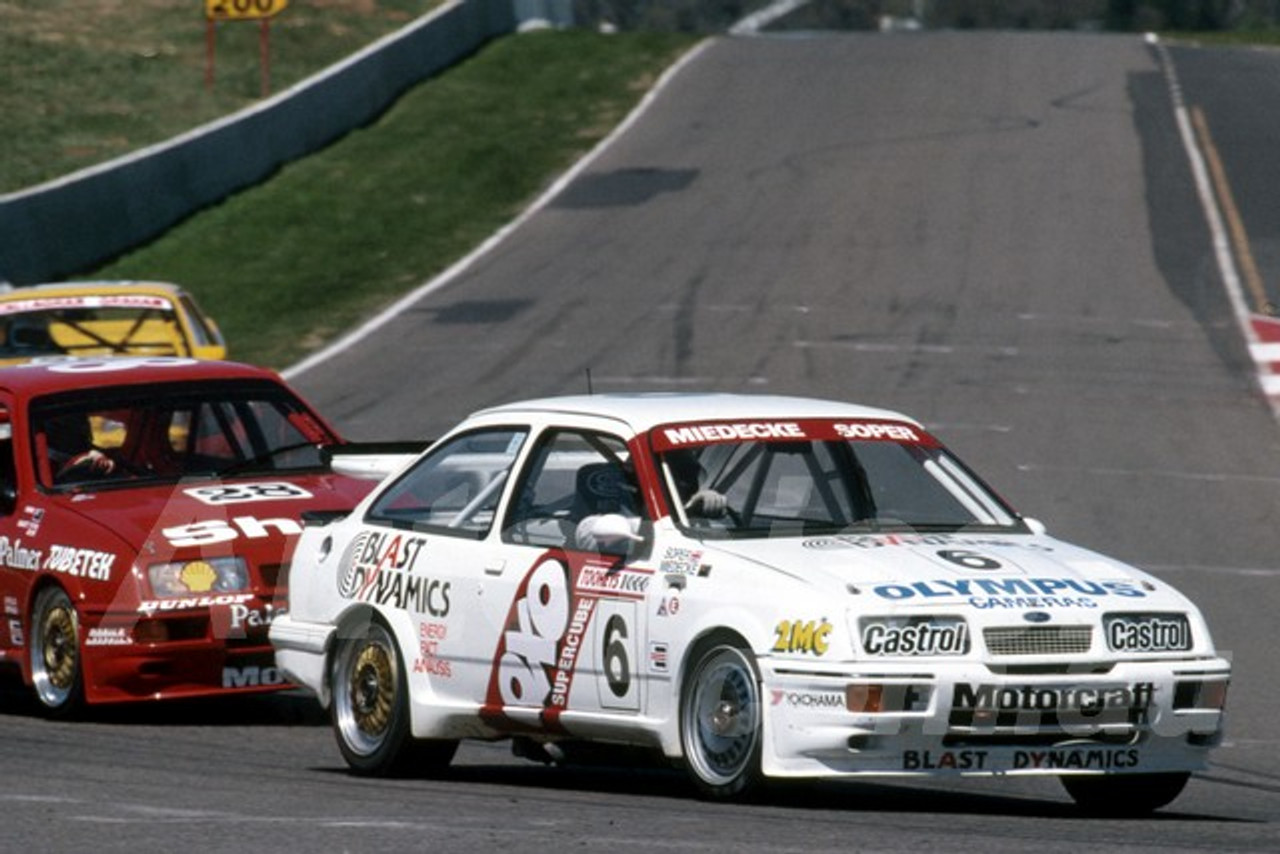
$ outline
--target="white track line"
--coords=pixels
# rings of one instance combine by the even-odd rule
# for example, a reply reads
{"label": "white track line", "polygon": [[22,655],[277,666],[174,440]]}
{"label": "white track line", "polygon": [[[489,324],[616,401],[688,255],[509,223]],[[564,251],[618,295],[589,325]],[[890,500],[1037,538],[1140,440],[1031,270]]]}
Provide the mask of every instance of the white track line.
{"label": "white track line", "polygon": [[1255,364],[1255,378],[1276,417],[1280,417],[1280,375],[1272,375],[1267,357],[1273,350],[1260,342],[1252,323],[1252,318],[1223,217],[1208,172],[1204,156],[1197,143],[1174,66],[1165,46],[1154,33],[1147,33],[1146,40],[1157,52],[1162,71],[1166,78],[1178,128],[1190,165],[1201,205],[1210,229],[1215,258],[1232,310]]}

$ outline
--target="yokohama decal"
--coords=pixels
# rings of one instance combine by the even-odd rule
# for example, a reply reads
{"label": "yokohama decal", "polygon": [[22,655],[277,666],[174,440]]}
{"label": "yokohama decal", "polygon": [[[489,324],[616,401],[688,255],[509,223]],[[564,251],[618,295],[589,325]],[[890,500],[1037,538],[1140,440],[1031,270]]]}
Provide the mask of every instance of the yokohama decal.
{"label": "yokohama decal", "polygon": [[[542,728],[560,732],[559,716],[568,705],[570,692],[590,636],[589,630],[604,600],[626,600],[643,592],[653,571],[604,566],[567,557],[564,553],[548,553],[538,561],[519,585],[493,658],[486,699],[480,715],[489,723],[507,728],[527,726],[525,722],[513,720],[504,713],[504,708],[541,709]],[[613,691],[619,697],[631,693],[632,669],[614,667],[606,673]],[[617,625],[616,612],[610,617],[612,634],[627,637],[628,627]]]}

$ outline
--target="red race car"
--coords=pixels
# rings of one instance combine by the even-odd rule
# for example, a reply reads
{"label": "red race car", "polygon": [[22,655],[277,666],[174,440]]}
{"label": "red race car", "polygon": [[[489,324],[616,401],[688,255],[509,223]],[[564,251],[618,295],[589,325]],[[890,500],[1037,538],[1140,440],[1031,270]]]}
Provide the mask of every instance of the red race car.
{"label": "red race car", "polygon": [[285,592],[278,584],[306,511],[346,511],[374,486],[374,481],[336,473],[328,462],[333,449],[344,445],[338,434],[272,372],[237,364],[189,359],[125,357],[22,365],[0,370],[0,663],[16,665],[45,712],[69,715],[84,704],[263,691],[288,687],[275,665],[266,630],[285,605]]}

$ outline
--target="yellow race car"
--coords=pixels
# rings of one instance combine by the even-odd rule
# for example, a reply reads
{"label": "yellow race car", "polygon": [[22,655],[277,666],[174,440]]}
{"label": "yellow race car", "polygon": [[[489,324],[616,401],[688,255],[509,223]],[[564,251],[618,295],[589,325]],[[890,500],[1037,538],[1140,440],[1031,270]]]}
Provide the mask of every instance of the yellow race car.
{"label": "yellow race car", "polygon": [[200,310],[190,294],[173,284],[147,281],[85,281],[59,284],[43,284],[16,288],[0,293],[0,364],[11,364],[59,356],[99,356],[120,354],[193,357],[203,359],[224,359],[227,354],[226,344],[215,322]]}

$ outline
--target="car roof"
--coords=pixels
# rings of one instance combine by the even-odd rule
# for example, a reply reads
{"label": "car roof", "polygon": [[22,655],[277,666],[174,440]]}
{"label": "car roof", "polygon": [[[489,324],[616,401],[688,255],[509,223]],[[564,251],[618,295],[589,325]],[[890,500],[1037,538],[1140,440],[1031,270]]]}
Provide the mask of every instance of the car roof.
{"label": "car roof", "polygon": [[164,295],[173,298],[183,293],[183,289],[173,283],[145,280],[86,280],[55,283],[43,283],[16,287],[0,293],[0,302],[27,299],[34,297],[54,295],[64,296],[73,295],[77,296],[107,293],[139,293]]}
{"label": "car roof", "polygon": [[625,423],[635,432],[644,432],[663,424],[703,421],[731,421],[773,419],[837,418],[901,421],[921,427],[914,419],[895,411],[857,404],[802,397],[732,393],[649,392],[552,397],[515,402],[478,411],[473,417],[508,417],[518,415],[554,416],[559,415],[584,416],[611,419]]}
{"label": "car roof", "polygon": [[29,396],[94,387],[230,379],[265,379],[280,383],[278,375],[269,370],[239,363],[178,357],[146,357],[113,356],[63,359],[0,367],[0,387],[19,395]]}

